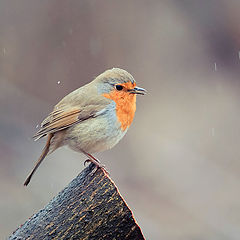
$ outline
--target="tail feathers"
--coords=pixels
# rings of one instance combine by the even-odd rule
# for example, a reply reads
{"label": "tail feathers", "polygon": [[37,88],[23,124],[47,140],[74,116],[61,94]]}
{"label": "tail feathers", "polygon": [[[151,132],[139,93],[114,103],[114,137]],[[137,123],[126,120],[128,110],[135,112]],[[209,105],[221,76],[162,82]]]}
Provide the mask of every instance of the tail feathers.
{"label": "tail feathers", "polygon": [[51,134],[48,135],[48,138],[45,146],[41,155],[35,165],[31,172],[27,178],[24,183],[24,186],[27,186],[29,183],[33,175],[37,169],[40,165],[41,163],[47,155],[49,151],[51,139],[53,136],[52,132]]}

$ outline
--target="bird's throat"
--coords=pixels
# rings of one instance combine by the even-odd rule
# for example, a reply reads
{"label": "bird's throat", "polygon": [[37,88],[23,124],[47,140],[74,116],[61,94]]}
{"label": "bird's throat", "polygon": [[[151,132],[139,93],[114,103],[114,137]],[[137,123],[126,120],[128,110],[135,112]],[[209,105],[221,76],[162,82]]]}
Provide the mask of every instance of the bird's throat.
{"label": "bird's throat", "polygon": [[118,121],[121,123],[121,128],[123,131],[130,126],[133,120],[135,114],[136,108],[136,95],[134,94],[130,94],[126,92],[122,92],[113,90],[109,93],[104,93],[103,96],[112,100],[116,103],[116,113]]}

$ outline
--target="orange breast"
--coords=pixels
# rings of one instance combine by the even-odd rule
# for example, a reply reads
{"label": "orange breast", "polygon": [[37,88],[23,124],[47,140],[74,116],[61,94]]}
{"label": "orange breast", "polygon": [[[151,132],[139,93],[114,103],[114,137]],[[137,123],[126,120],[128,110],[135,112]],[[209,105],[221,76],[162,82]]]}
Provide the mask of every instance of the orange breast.
{"label": "orange breast", "polygon": [[[136,95],[134,94],[130,94],[126,91],[120,91],[114,90],[109,93],[106,93],[102,95],[105,97],[114,100],[116,104],[116,114],[118,119],[121,124],[121,128],[123,131],[128,127],[130,126],[133,120],[135,114],[136,108]],[[131,83],[125,83],[125,85],[129,84]]]}

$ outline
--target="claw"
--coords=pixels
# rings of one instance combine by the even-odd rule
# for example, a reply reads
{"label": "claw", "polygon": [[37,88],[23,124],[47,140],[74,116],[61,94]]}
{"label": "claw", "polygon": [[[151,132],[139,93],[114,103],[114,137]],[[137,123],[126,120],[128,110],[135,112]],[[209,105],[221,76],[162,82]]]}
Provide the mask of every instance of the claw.
{"label": "claw", "polygon": [[101,168],[106,175],[110,175],[109,174],[104,165],[101,164],[99,160],[94,157],[90,154],[86,152],[82,151],[87,157],[89,157],[86,161],[85,159],[84,165],[84,167],[87,162],[91,162],[95,164],[96,168],[96,170],[92,173],[95,174],[95,172],[99,169],[97,168]]}
{"label": "claw", "polygon": [[92,160],[88,159],[84,161],[84,167],[86,167],[86,163],[91,162],[91,161]]}
{"label": "claw", "polygon": [[[109,176],[110,175],[108,171],[106,170],[105,165],[93,163],[95,164],[95,167],[93,171],[92,172],[91,176],[95,176],[93,175],[98,171],[96,170],[101,169],[105,174]],[[92,161],[90,160],[89,160],[90,162]]]}
{"label": "claw", "polygon": [[91,176],[95,176],[94,175],[97,171],[98,169],[102,169],[102,170],[105,174],[109,176],[109,173],[106,169],[104,165],[98,165],[100,166],[95,165],[95,170],[93,170]]}

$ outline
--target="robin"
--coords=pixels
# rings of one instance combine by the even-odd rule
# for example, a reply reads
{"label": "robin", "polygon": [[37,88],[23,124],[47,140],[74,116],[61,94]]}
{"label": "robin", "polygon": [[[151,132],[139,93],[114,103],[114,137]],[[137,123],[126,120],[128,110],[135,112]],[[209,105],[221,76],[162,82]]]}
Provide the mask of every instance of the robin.
{"label": "robin", "polygon": [[72,149],[86,155],[89,161],[95,164],[97,168],[103,167],[98,160],[90,154],[100,152],[110,149],[120,141],[126,133],[132,122],[135,114],[136,106],[136,94],[144,95],[147,90],[137,87],[134,79],[132,75],[126,71],[118,68],[113,68],[102,73],[91,82],[77,89],[66,96],[56,105],[51,113],[45,118],[41,124],[41,129],[32,137],[37,140],[47,135],[47,141],[42,153],[31,172],[24,183],[25,187],[28,185],[33,175],[45,157],[63,145],[67,145]]}

